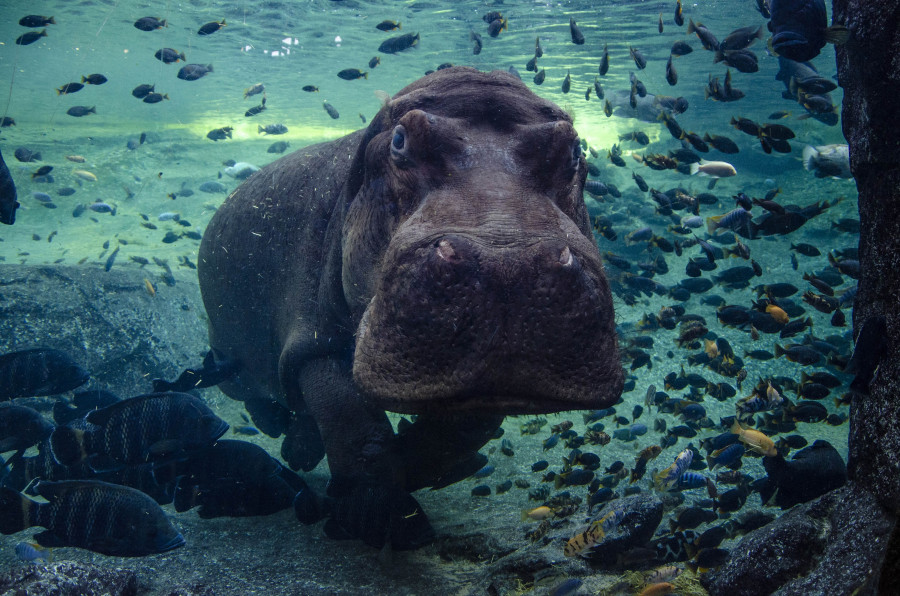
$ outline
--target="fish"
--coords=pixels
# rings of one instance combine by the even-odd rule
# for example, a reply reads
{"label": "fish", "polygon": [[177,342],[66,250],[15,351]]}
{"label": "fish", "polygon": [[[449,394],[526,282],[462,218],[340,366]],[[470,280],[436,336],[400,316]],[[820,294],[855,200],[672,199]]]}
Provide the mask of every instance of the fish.
{"label": "fish", "polygon": [[854,178],[850,168],[849,149],[847,144],[832,144],[821,146],[813,146],[807,145],[803,150],[802,158],[805,169],[814,173],[817,178],[831,177],[849,179]]}
{"label": "fish", "polygon": [[271,124],[264,126],[258,125],[258,134],[264,133],[267,135],[277,135],[284,134],[288,132],[288,128],[284,125],[280,123]]}
{"label": "fish", "polygon": [[571,79],[570,74],[568,71],[567,74],[562,84],[561,89],[563,93],[569,93],[571,85]]}
{"label": "fish", "polygon": [[385,20],[375,25],[376,29],[386,32],[391,31],[398,29],[402,29],[401,23],[390,20]]}
{"label": "fish", "polygon": [[490,37],[495,38],[499,36],[500,32],[507,30],[508,26],[508,19],[497,18],[490,22],[488,26],[488,32]]}
{"label": "fish", "polygon": [[75,170],[71,173],[75,176],[83,180],[93,182],[97,182],[98,180],[97,176],[91,172],[86,170]]}
{"label": "fish", "polygon": [[361,78],[368,79],[368,73],[354,68],[340,70],[337,74],[338,77],[344,80],[355,80]]}
{"label": "fish", "polygon": [[15,222],[15,217],[16,211],[20,205],[17,200],[17,191],[9,169],[0,152],[0,223],[7,225],[13,225]]}
{"label": "fish", "polygon": [[636,67],[640,70],[646,69],[646,59],[641,52],[637,49],[629,45],[629,51],[630,55],[635,63]]}
{"label": "fish", "polygon": [[585,38],[577,24],[574,17],[570,17],[570,32],[572,43],[579,45],[583,45],[585,42]]}
{"label": "fish", "polygon": [[37,161],[41,161],[42,157],[41,152],[34,152],[25,147],[19,147],[14,151],[14,155],[19,162],[27,163]]}
{"label": "fish", "polygon": [[149,92],[142,100],[143,102],[150,104],[159,103],[164,100],[169,100],[168,94],[164,94],[153,92]]}
{"label": "fish", "polygon": [[39,544],[22,541],[15,545],[15,549],[16,557],[23,562],[34,562],[39,561],[48,562],[52,561],[51,549],[41,547]]}
{"label": "fish", "polygon": [[35,28],[44,27],[50,24],[56,24],[54,17],[47,17],[39,15],[28,15],[19,19],[19,24],[24,27]]}
{"label": "fish", "polygon": [[665,72],[665,76],[667,83],[671,86],[677,85],[678,80],[678,74],[673,64],[673,55],[675,54],[670,54],[666,66]]}
{"label": "fish", "polygon": [[66,111],[67,114],[74,117],[82,117],[86,116],[90,114],[96,114],[96,111],[95,107],[77,106],[73,106]]}
{"label": "fish", "polygon": [[139,85],[132,90],[132,95],[138,99],[142,99],[155,90],[155,85],[143,84]]}
{"label": "fish", "polygon": [[168,26],[165,19],[161,20],[155,17],[151,17],[143,17],[139,19],[134,23],[134,27],[140,30],[148,32],[156,30]]}
{"label": "fish", "polygon": [[74,93],[83,89],[84,85],[82,83],[74,82],[65,84],[56,90],[58,95]]}
{"label": "fish", "polygon": [[757,430],[742,427],[736,419],[731,428],[731,433],[738,435],[741,442],[745,443],[749,448],[763,455],[771,456],[777,453],[774,442],[765,434]]}
{"label": "fish", "polygon": [[265,85],[262,83],[257,83],[252,85],[244,90],[243,95],[243,99],[265,92]]}
{"label": "fish", "polygon": [[608,44],[604,44],[604,48],[600,63],[598,70],[600,76],[605,76],[609,69],[609,61]]}
{"label": "fish", "polygon": [[206,23],[198,30],[198,35],[203,36],[210,35],[218,31],[223,27],[227,26],[226,20],[224,19],[219,22],[214,21]]}
{"label": "fish", "polygon": [[96,73],[81,77],[81,82],[84,83],[94,85],[100,85],[104,84],[108,81],[107,77],[102,74]]}
{"label": "fish", "polygon": [[63,351],[49,348],[34,348],[0,355],[0,401],[23,397],[57,395],[81,386],[89,380],[90,374]]}
{"label": "fish", "polygon": [[680,476],[690,467],[693,457],[693,452],[689,449],[684,449],[676,458],[674,464],[654,475],[654,484],[657,490],[662,491],[666,491],[672,488],[675,484]]}
{"label": "fish", "polygon": [[212,412],[202,399],[186,393],[162,392],[130,398],[91,412],[83,419],[91,425],[84,429],[72,424],[57,427],[49,437],[53,458],[62,465],[71,466],[86,460],[94,472],[112,471],[147,462],[166,462],[211,445],[228,430],[228,424]]}
{"label": "fish", "polygon": [[14,42],[18,45],[29,45],[37,41],[42,37],[47,37],[46,29],[41,30],[43,31],[38,32],[32,31],[24,34],[18,37]]}
{"label": "fish", "polygon": [[724,52],[730,52],[744,49],[751,45],[756,41],[763,38],[763,31],[762,27],[746,26],[733,31],[720,42],[719,47],[719,51]]}
{"label": "fish", "polygon": [[274,143],[267,148],[267,153],[277,153],[279,154],[284,152],[290,145],[290,143],[286,141],[279,141]]}
{"label": "fish", "polygon": [[35,487],[36,493],[46,499],[48,503],[39,503],[7,487],[0,488],[0,533],[12,534],[36,525],[47,529],[33,536],[37,543],[46,548],[77,547],[109,556],[143,556],[170,551],[185,545],[185,539],[172,525],[166,514],[153,499],[137,489],[94,480],[40,481]]}
{"label": "fish", "polygon": [[29,407],[0,402],[0,453],[11,451],[23,451],[47,438],[54,428],[53,424],[37,411]]}
{"label": "fish", "polygon": [[676,5],[674,15],[674,19],[673,19],[677,26],[684,26],[683,15],[683,11],[682,4],[681,0],[676,0]]}
{"label": "fish", "polygon": [[625,512],[621,510],[612,510],[598,520],[591,523],[588,528],[569,539],[564,547],[564,553],[566,557],[572,557],[602,541],[604,537],[619,525],[624,520]]}
{"label": "fish", "polygon": [[179,61],[186,61],[186,57],[184,53],[171,48],[161,48],[155,53],[155,57],[166,64],[175,63]]}
{"label": "fish", "polygon": [[102,389],[90,389],[74,393],[71,402],[60,398],[53,404],[53,420],[58,425],[66,424],[83,417],[93,410],[104,407],[122,401],[117,395]]}
{"label": "fish", "polygon": [[717,51],[714,59],[714,63],[724,62],[725,64],[734,68],[743,73],[753,73],[758,72],[759,68],[758,59],[752,51],[744,49],[728,52]]}
{"label": "fish", "polygon": [[768,45],[774,54],[799,62],[805,62],[817,57],[826,43],[841,45],[848,41],[850,33],[846,26],[839,24],[828,27],[826,8],[823,0],[770,0],[769,7],[771,17],[767,26],[772,35]]}
{"label": "fish", "polygon": [[390,38],[382,42],[378,49],[379,52],[392,54],[404,51],[410,48],[417,46],[420,40],[420,36],[417,32],[416,34],[406,34],[399,36]]}
{"label": "fish", "polygon": [[187,369],[180,374],[177,380],[170,382],[159,379],[153,379],[153,388],[156,393],[169,391],[184,392],[197,388],[204,388],[217,385],[234,376],[240,369],[240,363],[232,360],[217,360],[213,350],[209,350],[204,358],[202,365],[199,369]]}
{"label": "fish", "polygon": [[696,34],[701,43],[706,50],[715,51],[719,50],[719,42],[709,29],[705,27],[702,23],[694,23],[692,19],[689,19],[687,34]]}
{"label": "fish", "polygon": [[707,132],[702,139],[704,141],[720,152],[728,154],[734,154],[739,152],[739,148],[733,140],[725,136],[719,135],[711,135]]}
{"label": "fish", "polygon": [[328,114],[332,119],[339,119],[340,115],[336,108],[327,101],[323,102],[323,107]]}
{"label": "fish", "polygon": [[690,173],[693,175],[698,174],[701,176],[708,176],[713,178],[717,178],[735,176],[737,173],[734,167],[729,163],[720,161],[706,161],[701,159],[699,163],[690,164]]}
{"label": "fish", "polygon": [[546,72],[543,67],[539,72],[537,72],[533,78],[533,82],[537,85],[541,85],[545,80]]}
{"label": "fish", "polygon": [[204,65],[198,64],[187,64],[178,71],[177,78],[188,81],[193,81],[202,78],[213,71],[213,65],[211,64]]}
{"label": "fish", "polygon": [[223,127],[221,128],[215,129],[208,132],[206,136],[210,139],[214,141],[223,140],[232,138],[233,127]]}
{"label": "fish", "polygon": [[264,95],[261,101],[260,105],[252,107],[245,112],[245,117],[251,117],[257,115],[262,112],[266,110],[266,96]]}

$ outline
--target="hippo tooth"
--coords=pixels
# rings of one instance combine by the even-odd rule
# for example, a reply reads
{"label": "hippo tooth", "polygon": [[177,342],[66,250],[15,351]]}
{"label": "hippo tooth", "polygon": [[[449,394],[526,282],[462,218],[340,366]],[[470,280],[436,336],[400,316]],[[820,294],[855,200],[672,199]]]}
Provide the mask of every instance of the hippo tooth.
{"label": "hippo tooth", "polygon": [[561,253],[559,259],[559,263],[564,267],[568,267],[573,266],[574,258],[568,246],[566,246]]}
{"label": "hippo tooth", "polygon": [[439,242],[437,249],[437,252],[440,257],[445,260],[450,261],[458,261],[459,257],[449,241],[450,240],[444,239]]}

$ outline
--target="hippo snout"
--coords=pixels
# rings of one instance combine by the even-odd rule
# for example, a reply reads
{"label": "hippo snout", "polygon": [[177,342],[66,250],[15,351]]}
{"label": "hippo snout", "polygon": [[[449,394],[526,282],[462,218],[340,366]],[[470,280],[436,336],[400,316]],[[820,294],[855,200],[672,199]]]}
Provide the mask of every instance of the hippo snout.
{"label": "hippo snout", "polygon": [[620,395],[623,380],[617,352],[612,303],[598,256],[584,236],[531,238],[526,242],[507,243],[503,235],[485,236],[452,233],[426,239],[394,253],[358,330],[354,375],[357,385],[383,408],[406,413],[461,411],[502,411],[506,413],[534,413],[600,407]]}

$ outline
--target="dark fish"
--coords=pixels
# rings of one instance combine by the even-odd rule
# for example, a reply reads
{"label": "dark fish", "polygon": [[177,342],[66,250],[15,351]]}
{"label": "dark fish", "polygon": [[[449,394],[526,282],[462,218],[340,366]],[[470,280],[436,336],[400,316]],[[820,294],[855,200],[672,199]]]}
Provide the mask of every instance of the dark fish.
{"label": "dark fish", "polygon": [[571,80],[570,75],[567,71],[567,74],[563,81],[561,89],[563,93],[569,93],[571,86]]}
{"label": "dark fish", "polygon": [[208,132],[206,136],[210,139],[214,141],[223,140],[232,138],[233,127],[223,127],[221,128],[215,129]]}
{"label": "dark fish", "polygon": [[7,400],[17,398],[60,394],[83,385],[91,375],[65,353],[59,350],[44,348],[38,348],[0,355],[0,400]]}
{"label": "dark fish", "polygon": [[646,59],[640,51],[633,47],[629,46],[629,52],[634,61],[637,68],[643,70],[646,66]]}
{"label": "dark fish", "polygon": [[488,26],[488,32],[490,37],[494,38],[498,37],[501,31],[507,30],[508,20],[499,18],[490,22]]}
{"label": "dark fish", "polygon": [[661,35],[663,33],[664,29],[663,21],[662,17],[662,13],[659,13],[658,26],[658,31]]}
{"label": "dark fish", "polygon": [[674,16],[674,21],[677,26],[684,26],[683,15],[682,4],[681,0],[676,0],[676,6]]}
{"label": "dark fish", "polygon": [[606,75],[609,69],[609,61],[608,46],[609,45],[605,44],[599,67],[599,75],[602,76]]}
{"label": "dark fish", "polygon": [[308,92],[318,92],[319,88],[316,86],[310,85],[306,85],[301,88],[303,91]]}
{"label": "dark fish", "polygon": [[18,45],[29,45],[35,42],[42,37],[47,37],[46,29],[41,30],[43,31],[37,32],[31,31],[20,36],[16,39],[15,43]]}
{"label": "dark fish", "polygon": [[252,107],[245,112],[245,117],[251,117],[257,115],[263,111],[267,110],[266,103],[265,95],[262,100],[260,105]]}
{"label": "dark fish", "polygon": [[20,205],[17,201],[17,193],[16,188],[9,170],[0,152],[0,223],[8,225],[13,225],[15,221],[15,212]]}
{"label": "dark fish", "polygon": [[142,556],[166,552],[184,545],[185,539],[172,525],[166,514],[153,499],[137,489],[91,480],[71,480],[56,482],[40,481],[35,488],[36,493],[48,500],[47,504],[36,502],[9,488],[0,488],[0,533],[11,534],[36,525],[47,529],[34,536],[35,540],[44,547],[78,547],[110,556]]}
{"label": "dark fish", "polygon": [[82,83],[94,85],[101,85],[109,81],[104,75],[97,73],[85,76],[82,76]]}
{"label": "dark fish", "polygon": [[201,369],[187,369],[180,375],[176,381],[170,382],[158,379],[153,380],[153,389],[156,393],[169,391],[178,392],[184,392],[197,388],[204,388],[220,384],[237,373],[240,368],[240,364],[232,360],[217,361],[211,349],[204,358]]}
{"label": "dark fish", "polygon": [[50,439],[53,456],[62,465],[73,465],[86,459],[94,471],[114,471],[129,465],[141,464],[149,461],[166,462],[210,445],[227,431],[228,425],[211,411],[202,399],[184,393],[167,392],[149,394],[131,398],[91,412],[84,418],[91,425],[86,430],[72,425],[57,427]]}
{"label": "dark fish", "polygon": [[290,143],[286,141],[280,141],[274,143],[267,148],[267,153],[278,153],[278,154],[282,153],[289,147]]}
{"label": "dark fish", "polygon": [[670,54],[666,66],[666,75],[665,73],[666,80],[670,86],[676,85],[678,81],[678,75],[676,70],[673,64],[672,58],[673,54]]}
{"label": "dark fish", "polygon": [[80,118],[89,114],[97,114],[97,109],[93,107],[81,106],[73,106],[65,112],[70,116],[75,116],[76,118]]}
{"label": "dark fish", "polygon": [[795,453],[791,461],[787,461],[780,455],[763,458],[763,464],[768,474],[759,492],[763,504],[770,503],[785,509],[797,504],[810,501],[845,484],[847,480],[846,465],[838,452],[829,442],[817,439],[813,444]]}
{"label": "dark fish", "polygon": [[84,88],[84,84],[76,82],[72,82],[68,83],[57,89],[57,93],[58,95],[74,93]]}
{"label": "dark fish", "polygon": [[545,80],[546,72],[543,68],[538,72],[537,72],[533,78],[533,82],[537,85],[541,85]]}
{"label": "dark fish", "polygon": [[703,46],[705,50],[716,51],[719,49],[719,42],[709,29],[705,27],[702,23],[695,23],[690,18],[687,30],[687,34],[696,34]]}
{"label": "dark fish", "polygon": [[134,23],[134,27],[143,31],[153,31],[167,26],[166,20],[160,20],[154,17],[144,17],[139,19]]}
{"label": "dark fish", "polygon": [[763,35],[762,25],[756,28],[753,25],[736,29],[723,39],[719,45],[719,50],[723,52],[728,52],[745,49],[758,39],[762,39]]}
{"label": "dark fish", "polygon": [[392,31],[397,29],[401,29],[402,27],[400,22],[396,22],[389,20],[385,20],[375,26],[377,29],[385,32]]}
{"label": "dark fish", "polygon": [[347,68],[340,71],[337,74],[338,77],[344,80],[355,80],[361,78],[368,78],[368,73],[361,71],[358,69]]}
{"label": "dark fish", "polygon": [[159,103],[165,100],[169,100],[168,94],[164,94],[153,92],[149,92],[142,100],[143,102],[150,104]]}
{"label": "dark fish", "polygon": [[394,54],[408,49],[417,45],[420,39],[419,33],[414,34],[407,34],[390,38],[381,43],[378,49],[379,52]]}
{"label": "dark fish", "polygon": [[570,31],[572,42],[577,45],[582,45],[585,43],[585,39],[583,35],[574,18],[575,17],[570,17]]}
{"label": "dark fish", "polygon": [[676,56],[682,56],[691,53],[693,50],[691,46],[687,42],[683,41],[674,42],[670,51],[670,55]]}
{"label": "dark fish", "polygon": [[203,77],[209,73],[213,72],[213,65],[211,64],[204,65],[198,64],[187,64],[179,70],[177,77],[182,80],[191,81],[197,80]]}
{"label": "dark fish", "polygon": [[339,119],[340,115],[336,108],[326,101],[327,102],[323,102],[323,107],[328,114],[332,119]]}
{"label": "dark fish", "polygon": [[204,36],[213,34],[223,27],[227,26],[226,20],[224,19],[220,22],[215,22],[215,21],[204,24],[198,31],[198,35]]}
{"label": "dark fish", "polygon": [[775,356],[779,357],[783,355],[790,361],[806,365],[812,365],[816,364],[821,360],[822,356],[819,352],[812,348],[801,344],[795,344],[785,347],[775,344]]}
{"label": "dark fish", "polygon": [[604,99],[605,95],[604,91],[598,79],[595,76],[594,89],[598,99]]}
{"label": "dark fish", "polygon": [[3,116],[1,117],[0,118],[0,128],[5,127],[14,126],[16,121],[12,118],[7,116]]}
{"label": "dark fish", "polygon": [[117,246],[114,251],[110,254],[105,263],[104,268],[106,272],[110,271],[115,261],[116,257],[119,252],[120,248],[121,247]]}
{"label": "dark fish", "polygon": [[142,99],[155,90],[155,85],[142,84],[136,87],[132,91],[132,95],[138,99]]}
{"label": "dark fish", "polygon": [[61,399],[57,400],[53,406],[53,419],[58,425],[66,424],[85,416],[93,410],[105,407],[121,401],[119,397],[108,391],[100,389],[94,389],[76,392],[73,396],[71,403]]}
{"label": "dark fish", "polygon": [[166,64],[175,63],[179,61],[186,61],[186,57],[184,53],[170,48],[162,48],[155,53],[155,57]]}
{"label": "dark fish", "polygon": [[733,141],[727,137],[718,135],[710,135],[707,133],[703,138],[704,141],[720,152],[730,154],[738,153],[739,149]]}
{"label": "dark fish", "polygon": [[32,408],[4,403],[0,403],[0,453],[11,451],[23,451],[47,438],[54,428],[53,424]]}
{"label": "dark fish", "polygon": [[56,24],[54,17],[46,17],[38,15],[28,15],[19,19],[19,24],[22,26],[32,28],[44,27],[50,24]]}
{"label": "dark fish", "polygon": [[743,73],[753,73],[759,71],[758,60],[755,54],[751,50],[744,49],[730,52],[717,52],[713,63],[725,62],[723,63],[734,68]]}
{"label": "dark fish", "polygon": [[258,125],[258,134],[264,133],[268,135],[277,135],[284,134],[288,132],[288,128],[284,125],[280,123],[275,123],[264,126]]}
{"label": "dark fish", "polygon": [[535,40],[535,51],[534,56],[535,58],[539,58],[543,56],[543,51],[542,47],[540,43],[540,39],[538,36]]}
{"label": "dark fish", "polygon": [[799,62],[809,61],[817,56],[826,43],[843,44],[849,39],[849,30],[843,25],[828,26],[826,8],[823,0],[772,0],[769,4],[771,16],[768,25],[768,30],[774,34],[769,43],[773,52],[780,56]]}

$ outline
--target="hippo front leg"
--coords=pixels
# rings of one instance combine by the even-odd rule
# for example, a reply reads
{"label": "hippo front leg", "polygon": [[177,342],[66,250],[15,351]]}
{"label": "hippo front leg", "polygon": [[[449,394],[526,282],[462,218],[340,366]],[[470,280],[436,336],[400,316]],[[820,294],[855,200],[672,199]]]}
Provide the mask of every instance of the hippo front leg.
{"label": "hippo front leg", "polygon": [[392,428],[383,410],[370,407],[360,395],[353,382],[350,363],[331,359],[321,359],[308,362],[301,369],[300,384],[303,397],[311,415],[315,418],[322,436],[332,477],[328,487],[331,519],[326,523],[326,533],[333,538],[358,538],[379,549],[389,540],[393,548],[399,550],[416,548],[430,542],[434,536],[433,530],[422,508],[404,487],[402,462],[398,456]]}

